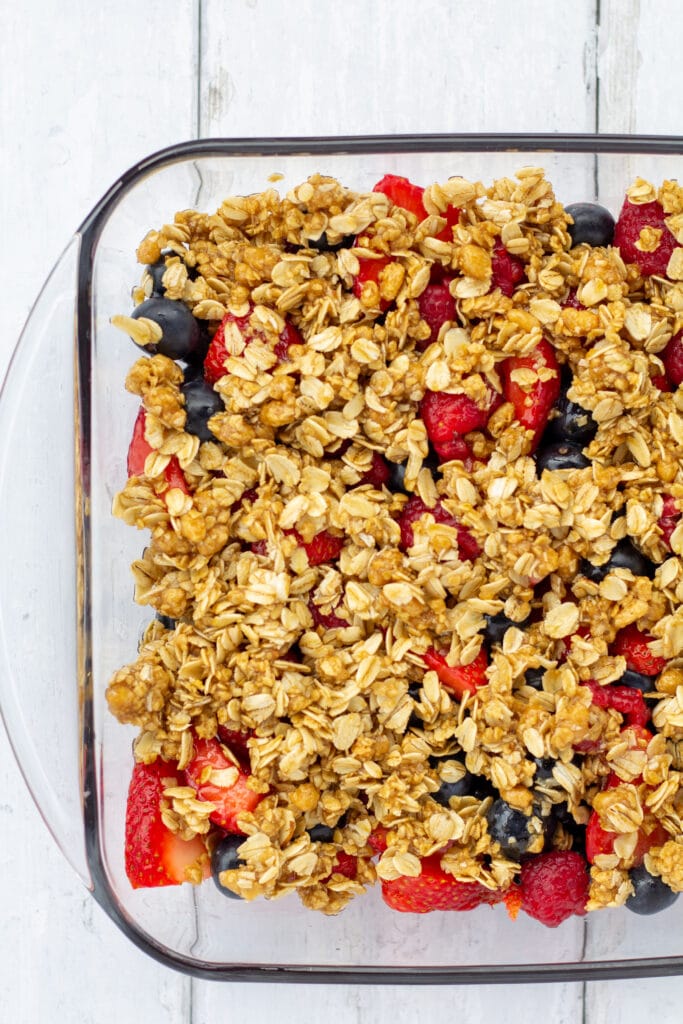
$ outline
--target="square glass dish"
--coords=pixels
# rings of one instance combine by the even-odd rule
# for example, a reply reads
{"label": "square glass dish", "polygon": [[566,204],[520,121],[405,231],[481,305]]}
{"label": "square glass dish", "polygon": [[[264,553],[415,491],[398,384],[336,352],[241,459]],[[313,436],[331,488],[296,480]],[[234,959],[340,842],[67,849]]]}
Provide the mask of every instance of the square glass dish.
{"label": "square glass dish", "polygon": [[683,138],[455,135],[319,139],[211,140],[182,144],[149,157],[120,177],[78,229],[41,292],[12,359],[0,400],[0,531],[4,549],[0,596],[0,702],[10,738],[27,783],[56,841],[105,911],[138,946],[167,965],[210,979],[448,984],[666,975],[683,973],[683,900],[653,919],[613,909],[569,920],[552,932],[524,915],[511,922],[502,905],[466,913],[400,914],[391,911],[373,890],[332,919],[304,909],[295,898],[247,904],[224,899],[212,885],[132,890],[124,872],[124,816],[133,734],[108,713],[104,694],[111,672],[133,658],[139,636],[151,613],[133,604],[130,564],[141,553],[143,538],[110,515],[113,496],[124,485],[126,452],[138,403],[122,386],[135,352],[109,324],[110,316],[131,310],[131,288],[141,277],[134,250],[147,230],[172,220],[175,211],[190,208],[213,211],[226,196],[262,191],[276,172],[281,195],[315,171],[331,175],[357,191],[369,190],[384,173],[393,172],[425,184],[457,174],[486,183],[531,164],[544,167],[562,203],[599,201],[617,215],[626,187],[639,175],[658,184],[683,172]]}

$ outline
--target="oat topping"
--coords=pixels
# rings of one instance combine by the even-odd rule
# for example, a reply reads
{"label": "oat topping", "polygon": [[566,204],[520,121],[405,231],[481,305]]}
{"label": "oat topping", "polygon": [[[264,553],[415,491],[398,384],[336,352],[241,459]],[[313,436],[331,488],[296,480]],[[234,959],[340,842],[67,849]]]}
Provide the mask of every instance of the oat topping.
{"label": "oat topping", "polygon": [[[114,499],[113,514],[147,533],[145,549],[133,565],[136,601],[175,622],[150,621],[136,659],[113,674],[106,696],[113,715],[137,726],[136,759],[177,761],[181,777],[196,741],[233,732],[248,737],[249,787],[264,798],[240,817],[240,865],[221,874],[221,884],[247,899],[297,893],[307,907],[333,914],[375,881],[420,876],[422,859],[441,852],[441,867],[456,879],[504,892],[519,880],[520,859],[492,835],[488,812],[497,798],[526,817],[533,853],[576,848],[591,816],[614,840],[593,862],[588,909],[622,905],[631,893],[629,877],[642,831],[657,838],[645,856],[649,869],[675,891],[683,891],[682,790],[683,736],[683,527],[675,529],[683,502],[683,391],[662,389],[662,351],[683,326],[681,249],[673,249],[668,276],[642,275],[611,246],[571,245],[568,216],[539,167],[486,186],[456,178],[425,189],[421,218],[380,193],[356,194],[329,177],[314,175],[283,198],[274,190],[227,199],[213,215],[187,210],[144,238],[137,253],[142,265],[162,260],[165,296],[185,304],[212,337],[221,330],[225,348],[212,380],[224,407],[208,419],[209,441],[189,431],[183,369],[164,354],[141,354],[128,373],[125,387],[142,400],[146,458]],[[533,430],[521,421],[509,388],[529,407],[540,382],[560,389],[559,372],[572,378],[567,395],[596,425],[579,468],[537,470]],[[654,639],[647,654],[664,660],[643,698],[653,717],[648,729],[629,726],[628,712],[602,698],[625,674],[628,659],[614,650],[616,635],[630,627]],[[421,404],[426,392],[459,397],[485,419],[463,434],[468,454],[441,458],[437,474]],[[181,782],[165,791],[164,823],[175,833],[216,843],[210,804]],[[633,205],[659,201],[675,234],[683,221],[683,191],[670,181],[657,188],[639,179],[627,192]],[[445,283],[455,310],[432,341],[419,300],[434,283]],[[144,348],[159,342],[159,326],[150,319],[118,315],[111,321]],[[653,566],[649,577],[617,564],[597,578],[626,540]],[[482,666],[484,677],[459,693],[444,683],[448,671]],[[465,775],[479,778],[479,790],[437,799],[444,782],[454,787]],[[524,271],[514,288],[500,287],[500,254]],[[400,489],[373,475],[377,464],[404,466]],[[488,620],[502,614],[509,623],[499,643],[485,640]],[[544,338],[556,353],[559,371],[532,359]],[[643,229],[635,245],[650,254],[659,244],[656,229]],[[146,269],[134,301],[149,300],[154,282]],[[407,544],[402,514],[420,500]],[[238,766],[207,781],[230,787]],[[331,829],[329,842],[310,838],[318,824]],[[341,854],[355,858],[354,873],[339,870]],[[444,672],[428,667],[430,650],[443,659]],[[323,534],[335,555],[317,560]]]}

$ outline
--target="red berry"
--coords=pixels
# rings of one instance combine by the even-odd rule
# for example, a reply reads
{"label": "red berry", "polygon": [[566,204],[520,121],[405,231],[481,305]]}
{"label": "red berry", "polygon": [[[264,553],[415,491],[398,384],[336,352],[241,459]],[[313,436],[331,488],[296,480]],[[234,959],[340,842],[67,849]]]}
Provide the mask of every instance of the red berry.
{"label": "red berry", "polygon": [[[367,282],[372,282],[376,284],[378,289],[380,288],[380,276],[382,272],[392,261],[390,257],[380,257],[376,259],[363,259],[359,258],[359,271],[354,280],[353,289],[355,296],[362,301],[364,286]],[[379,308],[380,312],[387,311],[392,301],[379,297]]]}
{"label": "red berry", "polygon": [[494,904],[499,902],[505,897],[501,891],[492,891],[476,882],[461,882],[443,870],[440,865],[441,854],[434,854],[421,861],[421,873],[419,877],[402,876],[390,881],[382,881],[382,897],[389,907],[397,911],[411,913],[425,913],[436,910],[452,910],[463,911],[473,909],[483,904]]}
{"label": "red berry", "polygon": [[337,855],[332,871],[331,875],[338,874],[350,879],[355,879],[357,874],[358,859],[355,855],[349,854],[341,850]]}
{"label": "red berry", "polygon": [[675,388],[678,388],[683,381],[683,332],[677,332],[669,341],[661,354],[661,358],[664,365],[667,378]]}
{"label": "red berry", "polygon": [[339,556],[344,544],[343,538],[335,536],[324,530],[314,536],[310,542],[302,544],[307,554],[310,566],[315,566],[335,561]]}
{"label": "red berry", "polygon": [[348,621],[336,615],[335,611],[326,614],[322,613],[318,606],[314,602],[311,595],[308,602],[308,607],[313,619],[314,627],[320,626],[326,630],[336,628],[344,628],[350,625]]}
{"label": "red berry", "polygon": [[[145,439],[146,410],[142,405],[137,414],[127,455],[127,472],[129,477],[144,475],[144,469],[146,458],[154,450]],[[167,489],[177,488],[189,495],[190,490],[176,456],[172,456],[164,472],[167,487],[160,493],[164,494]]]}
{"label": "red berry", "polygon": [[555,927],[573,915],[583,916],[586,912],[585,907],[589,893],[589,876],[585,860],[579,853],[572,851],[552,851],[547,853],[531,856],[522,863],[520,880],[522,900],[521,907],[527,914],[549,927]]}
{"label": "red berry", "polygon": [[674,531],[680,522],[681,516],[676,500],[671,495],[663,495],[663,506],[661,515],[658,521],[662,534],[662,538],[666,546],[671,550],[671,537]]}
{"label": "red berry", "polygon": [[[225,343],[225,332],[228,325],[235,324],[246,346],[259,336],[259,330],[251,325],[251,318],[254,306],[250,305],[248,313],[242,317],[237,317],[228,312],[219,325],[211,341],[204,362],[204,378],[208,383],[213,384],[226,374],[225,361],[230,356]],[[274,352],[280,362],[286,360],[289,347],[294,344],[304,344],[303,340],[299,332],[290,322],[286,322],[284,327],[274,348]]]}
{"label": "red berry", "polygon": [[658,390],[666,393],[671,392],[671,386],[666,374],[659,374],[653,376],[650,378],[652,383]]}
{"label": "red berry", "polygon": [[376,452],[372,452],[372,458],[371,467],[362,477],[360,481],[361,485],[370,485],[374,488],[379,490],[384,485],[388,483],[390,476],[390,469],[384,457]]}
{"label": "red berry", "polygon": [[423,351],[431,344],[437,341],[441,326],[447,322],[452,322],[456,320],[456,308],[455,301],[449,290],[448,282],[428,285],[419,297],[418,302],[420,317],[429,325],[431,333],[429,338],[415,343],[418,350]]}
{"label": "red berry", "polygon": [[[622,259],[627,263],[636,263],[642,275],[665,275],[669,260],[678,243],[666,225],[664,211],[660,203],[655,201],[641,204],[633,204],[626,198],[615,227],[613,245],[619,248]],[[662,232],[658,243],[653,251],[642,251],[637,246],[643,229],[650,227]]]}
{"label": "red berry", "polygon": [[420,415],[424,422],[429,439],[433,442],[443,442],[452,440],[455,435],[462,435],[474,430],[482,429],[486,426],[489,416],[489,409],[480,409],[474,401],[464,393],[452,394],[444,392],[426,391],[419,408]]}
{"label": "red berry", "polygon": [[462,461],[465,465],[465,469],[471,469],[473,457],[472,451],[462,437],[454,436],[452,439],[441,442],[433,442],[432,445],[441,462],[456,460]]}
{"label": "red berry", "polygon": [[587,308],[578,300],[576,289],[570,289],[570,290],[566,298],[561,304],[563,308],[571,308],[580,310]]}
{"label": "red berry", "polygon": [[612,708],[623,715],[626,726],[645,726],[650,717],[650,712],[640,691],[627,686],[614,684],[603,686],[593,680],[588,680],[582,684],[591,690],[593,703],[597,706],[605,708]]}
{"label": "red berry", "polygon": [[[586,858],[590,864],[594,864],[597,856],[614,854],[614,843],[618,834],[602,827],[598,813],[593,810],[586,827]],[[649,831],[643,826],[638,831],[636,844],[632,855],[635,866],[640,866],[646,853],[654,847],[663,845],[670,837],[661,824],[649,822],[652,826]],[[621,784],[621,780],[617,779],[617,784]]]}
{"label": "red berry", "polygon": [[418,495],[413,495],[404,507],[398,520],[401,532],[401,547],[406,550],[413,546],[414,542],[413,524],[427,514],[431,514],[436,522],[453,527],[457,532],[457,540],[460,556],[467,560],[472,560],[477,557],[480,552],[479,546],[466,527],[462,526],[438,501],[434,508],[429,508]]}
{"label": "red berry", "polygon": [[475,693],[477,689],[487,684],[486,670],[488,666],[488,660],[486,650],[482,647],[474,661],[465,666],[449,666],[445,656],[430,647],[422,656],[427,668],[436,671],[442,685],[451,691],[461,700],[466,693]]}
{"label": "red berry", "polygon": [[127,876],[133,888],[152,887],[180,884],[187,880],[186,869],[198,863],[203,865],[204,878],[209,875],[209,861],[205,845],[200,837],[185,841],[167,828],[161,817],[161,804],[164,789],[179,781],[182,785],[182,774],[175,763],[167,763],[159,759],[151,765],[135,763],[128,791],[125,826],[125,868]]}
{"label": "red berry", "polygon": [[[556,403],[560,393],[560,372],[554,348],[543,338],[534,351],[527,356],[513,356],[505,360],[501,366],[504,398],[513,404],[516,418],[525,428],[534,431],[533,448],[535,448],[548,421],[550,411]],[[554,375],[548,379],[539,379],[527,390],[523,389],[519,383],[512,379],[513,371],[519,369],[531,369],[537,372],[548,370],[554,371]]]}
{"label": "red berry", "polygon": [[522,261],[509,253],[502,242],[497,242],[492,253],[492,288],[499,288],[507,298],[512,296],[516,287],[525,278],[525,268]]}
{"label": "red berry", "polygon": [[382,854],[387,848],[387,829],[383,826],[377,824],[371,833],[368,839],[368,845],[371,847],[375,854]]}
{"label": "red berry", "polygon": [[185,770],[188,783],[194,788],[199,799],[212,803],[215,808],[209,818],[227,832],[238,834],[244,834],[238,824],[238,816],[244,812],[252,811],[263,798],[263,794],[255,792],[248,786],[249,774],[241,768],[236,767],[223,750],[218,740],[194,737],[194,755]]}
{"label": "red berry", "polygon": [[250,770],[250,757],[248,745],[248,741],[255,734],[252,732],[242,732],[235,730],[223,725],[219,725],[217,731],[220,742],[229,749],[246,769]]}
{"label": "red berry", "polygon": [[617,635],[612,646],[612,654],[625,656],[628,669],[645,675],[654,676],[659,674],[667,664],[666,659],[652,654],[649,645],[655,638],[640,631],[632,624],[620,631]]}
{"label": "red berry", "polygon": [[375,184],[372,191],[385,194],[393,204],[414,214],[419,222],[425,219],[427,214],[423,204],[423,188],[412,183],[407,178],[387,173],[380,181]]}

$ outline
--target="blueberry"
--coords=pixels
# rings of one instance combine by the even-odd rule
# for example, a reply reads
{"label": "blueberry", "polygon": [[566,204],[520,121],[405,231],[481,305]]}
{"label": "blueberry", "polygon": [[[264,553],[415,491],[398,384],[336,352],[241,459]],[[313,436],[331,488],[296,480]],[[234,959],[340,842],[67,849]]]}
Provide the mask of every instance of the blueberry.
{"label": "blueberry", "polygon": [[540,690],[543,688],[543,680],[546,669],[538,667],[540,668],[531,668],[526,671],[524,678],[525,684],[535,689]]}
{"label": "blueberry", "polygon": [[610,246],[613,241],[615,222],[610,212],[599,204],[591,203],[575,203],[566,207],[566,212],[574,219],[574,224],[568,226],[568,231],[571,237],[573,246],[583,243],[587,243],[592,246]]}
{"label": "blueberry", "polygon": [[544,781],[553,777],[553,769],[557,762],[552,758],[542,758],[534,757],[532,759],[536,766],[535,781]]}
{"label": "blueberry", "polygon": [[352,235],[342,237],[341,241],[334,243],[330,243],[325,231],[316,239],[308,239],[306,244],[311,248],[321,252],[335,252],[343,248],[352,248],[356,237]]}
{"label": "blueberry", "polygon": [[512,627],[523,629],[528,621],[528,618],[522,622],[515,622],[501,612],[494,615],[485,615],[486,625],[484,632],[485,639],[489,645],[502,644],[504,636],[508,629]]}
{"label": "blueberry", "polygon": [[650,875],[643,865],[633,869],[629,875],[634,891],[632,895],[628,897],[625,904],[628,909],[640,915],[649,915],[657,913],[672,905],[678,897],[678,893],[673,892],[660,878]]}
{"label": "blueberry", "polygon": [[206,337],[199,324],[189,309],[183,302],[162,297],[153,297],[138,305],[131,315],[133,319],[146,318],[158,324],[163,331],[160,342],[144,347],[152,354],[159,353],[173,359],[191,362],[202,360],[205,354]]}
{"label": "blueberry", "polygon": [[550,422],[548,428],[548,435],[560,441],[570,442],[584,446],[593,439],[597,431],[597,425],[590,412],[568,398],[565,390],[563,390],[556,405],[557,414]]}
{"label": "blueberry", "polygon": [[654,677],[649,676],[627,669],[619,680],[615,681],[620,685],[624,685],[630,688],[639,690],[644,693],[648,693],[654,690]]}
{"label": "blueberry", "polygon": [[469,795],[471,791],[473,776],[466,772],[464,776],[456,782],[449,782],[443,781],[438,791],[432,794],[432,798],[438,803],[445,807],[450,807],[449,802],[451,797]]}
{"label": "blueberry", "polygon": [[203,379],[204,373],[203,362],[188,362],[183,370],[183,375],[184,383],[200,379]]}
{"label": "blueberry", "polygon": [[539,475],[546,469],[552,471],[572,469],[580,469],[590,466],[590,460],[582,453],[582,445],[569,442],[562,441],[546,446],[539,450],[536,456],[537,471]]}
{"label": "blueberry", "polygon": [[245,841],[246,836],[236,835],[225,835],[214,848],[211,857],[211,871],[214,882],[221,893],[233,899],[240,899],[241,897],[220,883],[219,874],[224,871],[234,869],[245,863],[237,856],[237,850]]}
{"label": "blueberry", "polygon": [[156,614],[156,618],[166,630],[174,630],[176,626],[176,620],[175,620],[158,612]]}
{"label": "blueberry", "polygon": [[216,413],[225,409],[220,395],[207,383],[203,379],[189,380],[181,386],[181,391],[185,398],[186,420],[185,431],[196,436],[202,441],[216,440],[208,426],[208,420]]}
{"label": "blueberry", "polygon": [[334,835],[334,829],[327,826],[321,823],[320,823],[307,830],[310,838],[313,842],[329,843],[333,841]]}
{"label": "blueberry", "polygon": [[513,808],[505,801],[499,798],[493,802],[487,814],[488,830],[492,839],[500,844],[502,853],[509,856],[521,855],[526,852],[532,840],[528,829],[529,819],[524,813]]}
{"label": "blueberry", "polygon": [[482,801],[492,796],[496,796],[497,792],[492,783],[485,776],[473,775],[471,783],[470,795],[476,798],[477,800]]}
{"label": "blueberry", "polygon": [[409,493],[405,487],[405,474],[408,463],[395,463],[387,460],[389,471],[389,479],[387,485],[388,489],[393,493]]}
{"label": "blueberry", "polygon": [[593,582],[600,583],[612,569],[620,568],[630,570],[634,576],[644,576],[650,579],[654,577],[656,567],[633,544],[629,538],[625,538],[617,543],[607,563],[597,566],[584,559],[580,564],[580,572]]}
{"label": "blueberry", "polygon": [[165,291],[162,282],[163,275],[166,269],[166,263],[163,257],[153,264],[147,265],[146,269],[152,280],[153,285],[152,296],[163,296]]}

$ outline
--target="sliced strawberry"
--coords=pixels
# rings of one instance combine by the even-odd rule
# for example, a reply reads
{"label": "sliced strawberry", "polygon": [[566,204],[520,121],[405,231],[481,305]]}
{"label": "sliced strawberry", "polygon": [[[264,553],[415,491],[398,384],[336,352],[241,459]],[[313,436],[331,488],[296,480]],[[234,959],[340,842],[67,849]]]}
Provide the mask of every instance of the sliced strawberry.
{"label": "sliced strawberry", "polygon": [[492,288],[498,287],[506,297],[512,297],[516,287],[525,277],[525,267],[522,261],[508,252],[503,243],[499,241],[495,245],[492,255]]}
{"label": "sliced strawberry", "polygon": [[[542,339],[536,349],[529,355],[509,357],[501,365],[504,398],[513,404],[516,419],[527,429],[534,432],[533,448],[535,448],[547,424],[550,412],[560,395],[560,375],[559,366],[554,349],[547,340]],[[538,379],[527,391],[513,377],[514,370],[529,369],[539,372],[547,370],[553,371],[555,375],[546,380]]]}
{"label": "sliced strawberry", "polygon": [[335,561],[339,556],[344,545],[344,539],[331,534],[325,530],[314,536],[310,543],[301,543],[307,554],[310,567]]}
{"label": "sliced strawberry", "polygon": [[[594,864],[598,856],[614,854],[614,844],[618,834],[602,827],[598,813],[593,810],[586,827],[586,858],[590,864]],[[633,852],[634,866],[640,866],[646,853],[655,846],[662,846],[670,837],[662,825],[656,822],[649,832],[644,826],[639,829],[635,848]]]}
{"label": "sliced strawberry", "polygon": [[[135,422],[127,456],[127,471],[129,477],[144,475],[144,467],[147,456],[154,450],[145,439],[146,410],[142,405],[138,412]],[[189,495],[190,490],[176,456],[172,456],[164,472],[167,486],[161,493],[165,493],[167,489],[177,488]]]}
{"label": "sliced strawberry", "polygon": [[431,344],[437,341],[440,329],[444,323],[456,321],[456,307],[455,300],[449,290],[448,281],[446,280],[441,283],[433,283],[428,285],[419,297],[418,304],[421,319],[425,321],[430,328],[430,338],[416,342],[416,349],[423,351]]}
{"label": "sliced strawberry", "polygon": [[451,691],[461,700],[466,693],[474,694],[481,687],[487,684],[486,670],[488,666],[488,658],[485,650],[482,646],[475,660],[466,666],[453,666],[449,665],[444,655],[438,652],[433,648],[429,648],[422,656],[427,668],[436,671],[442,685]]}
{"label": "sliced strawberry", "polygon": [[377,824],[371,833],[368,839],[368,845],[371,847],[375,854],[382,854],[387,848],[388,843],[387,838],[388,830],[383,826]]}
{"label": "sliced strawberry", "polygon": [[[670,257],[678,244],[665,222],[665,213],[660,203],[655,201],[641,204],[631,203],[627,196],[624,202],[614,232],[614,246],[619,248],[622,259],[627,263],[635,263],[642,275],[665,275]],[[641,250],[637,245],[641,240],[641,232],[648,227],[660,232],[659,237],[653,235],[654,248],[650,251]],[[649,243],[645,249],[651,249]]]}
{"label": "sliced strawberry", "polygon": [[215,809],[210,816],[211,820],[229,833],[244,834],[238,824],[238,816],[244,812],[252,811],[264,797],[247,786],[250,775],[241,768],[237,768],[224,752],[218,740],[194,737],[194,755],[185,770],[188,783],[194,788],[199,799],[215,804]]}
{"label": "sliced strawberry", "polygon": [[473,560],[480,554],[479,546],[466,527],[462,526],[438,501],[434,508],[429,508],[418,495],[413,495],[403,508],[398,520],[401,532],[401,547],[406,550],[413,546],[414,542],[413,524],[427,514],[431,515],[437,523],[450,526],[457,531],[457,543],[461,557],[467,560]]}
{"label": "sliced strawberry", "polygon": [[483,904],[491,905],[500,902],[505,898],[503,892],[490,890],[476,882],[461,882],[443,870],[440,865],[441,854],[434,854],[421,861],[421,873],[418,877],[404,876],[388,881],[382,881],[382,899],[395,911],[411,913],[425,913],[436,910],[447,910],[464,911],[473,909]]}
{"label": "sliced strawberry", "polygon": [[[251,316],[254,308],[251,304],[248,312],[245,316],[237,317],[228,311],[218,327],[211,341],[204,362],[204,378],[208,383],[213,384],[226,374],[225,362],[229,355],[225,342],[225,331],[228,324],[235,324],[239,331],[246,347],[259,336],[259,332],[251,326]],[[280,362],[287,361],[289,347],[294,344],[304,344],[302,337],[294,325],[287,321],[274,348],[274,352]]]}
{"label": "sliced strawberry", "polygon": [[405,177],[390,174],[386,174],[373,187],[372,191],[385,194],[393,204],[414,214],[419,222],[425,219],[427,215],[423,202],[424,189],[412,183]]}
{"label": "sliced strawberry", "polygon": [[349,854],[341,850],[336,857],[331,874],[322,881],[327,881],[335,874],[339,874],[350,879],[356,879],[358,864],[358,859],[355,855]]}
{"label": "sliced strawberry", "polygon": [[666,659],[652,654],[649,645],[655,638],[638,630],[636,626],[632,624],[619,631],[612,646],[611,654],[625,657],[628,668],[643,675],[656,676],[663,670],[667,663]]}
{"label": "sliced strawberry", "polygon": [[181,884],[187,880],[186,869],[198,864],[202,866],[203,877],[209,877],[209,860],[204,842],[198,837],[188,841],[181,838],[167,828],[161,817],[161,803],[164,789],[173,784],[173,780],[181,778],[176,765],[158,760],[151,765],[135,763],[128,791],[125,826],[125,868],[127,876],[133,888],[142,888]]}
{"label": "sliced strawberry", "polygon": [[661,354],[661,358],[664,365],[666,376],[673,387],[676,389],[683,383],[683,330],[672,337]]}
{"label": "sliced strawberry", "polygon": [[[359,258],[359,271],[354,280],[353,287],[354,295],[362,302],[364,287],[368,282],[376,283],[378,291],[380,287],[380,276],[382,272],[392,261],[390,257],[382,257],[375,259],[363,259]],[[391,301],[380,297],[379,302],[379,306],[380,312],[385,312],[391,305]]]}

